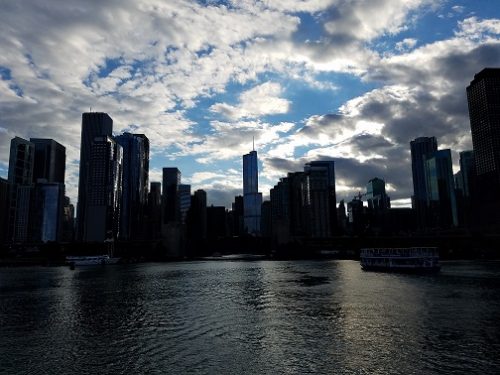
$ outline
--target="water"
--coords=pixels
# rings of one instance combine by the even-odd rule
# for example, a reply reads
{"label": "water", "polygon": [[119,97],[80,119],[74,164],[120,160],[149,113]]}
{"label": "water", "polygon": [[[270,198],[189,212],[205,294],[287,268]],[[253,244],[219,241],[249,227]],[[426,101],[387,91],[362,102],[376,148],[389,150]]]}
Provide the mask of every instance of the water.
{"label": "water", "polygon": [[499,374],[500,368],[500,262],[445,262],[440,275],[404,275],[363,272],[355,261],[247,262],[229,261],[112,266],[72,270],[65,268],[24,268],[0,269],[0,374],[183,374],[187,373],[214,374],[304,374],[308,373],[391,374]]}

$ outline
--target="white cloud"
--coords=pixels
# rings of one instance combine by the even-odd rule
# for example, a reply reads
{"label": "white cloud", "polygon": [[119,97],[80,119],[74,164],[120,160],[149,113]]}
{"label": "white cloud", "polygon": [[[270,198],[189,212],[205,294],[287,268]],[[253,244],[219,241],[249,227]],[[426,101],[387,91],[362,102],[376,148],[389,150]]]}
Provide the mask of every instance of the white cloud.
{"label": "white cloud", "polygon": [[287,100],[279,97],[282,93],[282,86],[278,83],[266,82],[241,93],[239,99],[239,104],[234,106],[224,103],[216,103],[209,108],[213,112],[219,113],[230,120],[235,121],[242,119],[253,119],[268,115],[288,113],[290,102]]}
{"label": "white cloud", "polygon": [[401,41],[396,43],[395,48],[399,51],[404,51],[409,50],[414,48],[417,43],[417,40],[413,38],[406,38]]}

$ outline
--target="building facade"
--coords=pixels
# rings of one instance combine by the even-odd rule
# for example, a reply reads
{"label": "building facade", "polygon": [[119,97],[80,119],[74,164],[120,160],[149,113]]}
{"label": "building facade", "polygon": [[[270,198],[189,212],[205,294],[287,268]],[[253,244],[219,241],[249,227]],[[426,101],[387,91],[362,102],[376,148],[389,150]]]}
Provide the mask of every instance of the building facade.
{"label": "building facade", "polygon": [[123,155],[121,146],[115,142],[113,138],[108,136],[99,136],[94,138],[89,158],[89,174],[85,191],[86,199],[85,213],[83,225],[83,242],[101,242],[115,240],[119,236],[120,222],[120,210],[122,183],[122,175]]}
{"label": "building facade", "polygon": [[481,202],[479,205],[481,209],[478,218],[481,223],[487,225],[500,223],[500,167],[500,68],[487,68],[476,74],[466,90],[468,103],[471,130],[477,180],[477,187]]}
{"label": "building facade", "polygon": [[11,139],[8,177],[9,189],[7,228],[7,240],[10,242],[26,242],[29,238],[29,225],[30,203],[32,197],[33,185],[33,173],[34,165],[35,147],[33,143],[18,137]]}
{"label": "building facade", "polygon": [[137,134],[125,133],[116,137],[115,140],[123,149],[123,168],[122,191],[120,209],[120,238],[126,240],[137,240],[145,237],[145,227],[144,218],[147,208],[148,200],[149,178],[149,151],[150,147],[149,140],[144,134]]}
{"label": "building facade", "polygon": [[89,221],[87,217],[87,200],[89,192],[87,188],[91,174],[91,160],[92,148],[95,138],[101,136],[108,137],[112,136],[113,121],[108,114],[99,112],[82,113],[81,143],[80,150],[79,183],[77,209],[77,227],[76,234],[77,240],[84,240],[85,224]]}
{"label": "building facade", "polygon": [[258,192],[258,169],[257,152],[254,150],[247,154],[243,155],[243,189],[244,211],[244,229],[248,234],[255,235],[260,235],[260,230],[261,209],[262,201],[262,194]]}
{"label": "building facade", "polygon": [[412,172],[414,192],[412,199],[412,206],[416,213],[418,226],[421,229],[428,227],[429,217],[429,213],[427,207],[427,185],[425,177],[425,164],[427,157],[437,151],[437,141],[435,137],[420,137],[410,142],[412,167]]}
{"label": "building facade", "polygon": [[447,149],[439,150],[428,156],[425,162],[425,172],[427,199],[427,203],[430,213],[430,227],[447,228],[458,226],[457,208],[452,165],[451,150]]}

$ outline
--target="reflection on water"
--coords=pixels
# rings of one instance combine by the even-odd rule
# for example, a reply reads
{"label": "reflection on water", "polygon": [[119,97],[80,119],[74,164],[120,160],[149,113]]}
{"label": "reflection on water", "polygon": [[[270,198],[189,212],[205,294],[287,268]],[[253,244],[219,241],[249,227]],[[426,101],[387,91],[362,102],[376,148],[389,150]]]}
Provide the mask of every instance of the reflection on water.
{"label": "reflection on water", "polygon": [[498,373],[500,366],[500,321],[500,263],[449,262],[444,264],[442,272],[436,275],[403,275],[363,272],[356,261],[255,262],[222,261],[129,265],[70,270],[65,268],[0,269],[0,373],[12,374],[163,373],[213,373],[224,374],[247,373],[358,373],[363,374]]}

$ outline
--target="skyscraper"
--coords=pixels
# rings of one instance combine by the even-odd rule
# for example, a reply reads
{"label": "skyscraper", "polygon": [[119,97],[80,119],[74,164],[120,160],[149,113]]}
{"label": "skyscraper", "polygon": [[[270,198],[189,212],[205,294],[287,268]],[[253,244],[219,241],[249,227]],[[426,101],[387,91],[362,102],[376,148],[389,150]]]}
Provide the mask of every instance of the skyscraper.
{"label": "skyscraper", "polygon": [[122,171],[123,155],[121,146],[115,142],[113,138],[109,136],[97,136],[92,143],[89,159],[89,165],[88,167],[89,175],[87,179],[85,205],[85,213],[83,225],[83,241],[88,242],[102,242],[106,240],[116,239],[119,233],[119,222],[122,182]]}
{"label": "skyscraper", "polygon": [[18,137],[14,137],[11,141],[9,164],[8,179],[10,187],[9,197],[8,224],[8,240],[16,242],[26,242],[28,239],[30,204],[33,186],[33,173],[35,148],[33,143]]}
{"label": "skyscraper", "polygon": [[77,209],[78,224],[76,236],[78,240],[82,240],[84,232],[84,224],[86,221],[86,215],[87,197],[89,193],[87,189],[88,185],[88,179],[90,175],[91,153],[92,147],[95,137],[102,136],[112,136],[113,121],[109,115],[105,113],[96,112],[82,113],[81,145],[80,150],[79,183]]}
{"label": "skyscraper", "polygon": [[390,206],[390,198],[386,193],[385,184],[385,180],[381,179],[375,177],[368,182],[366,190],[366,199],[368,203],[368,207],[376,211],[380,211],[387,210]]}
{"label": "skyscraper", "polygon": [[157,239],[161,237],[161,225],[162,207],[161,182],[150,182],[150,189],[148,197],[148,227],[146,232],[149,239]]}
{"label": "skyscraper", "polygon": [[257,152],[254,150],[247,154],[243,155],[243,183],[244,215],[244,227],[247,233],[257,235],[260,233],[260,220],[261,216],[262,194],[258,192],[258,175]]}
{"label": "skyscraper", "polygon": [[180,221],[182,224],[186,224],[187,214],[191,205],[191,185],[184,184],[180,184],[179,187],[179,201],[180,217]]}
{"label": "skyscraper", "polygon": [[451,152],[448,148],[443,150],[439,150],[428,156],[425,162],[425,172],[427,199],[427,203],[430,213],[430,223],[432,227],[447,228],[458,225],[457,207],[455,194],[453,174]]}
{"label": "skyscraper", "polygon": [[33,178],[34,186],[34,195],[30,210],[30,239],[35,242],[59,241],[61,239],[63,227],[64,203],[65,184],[65,171],[66,151],[65,147],[52,139],[32,138],[30,140],[34,145],[35,150]]}
{"label": "skyscraper", "polygon": [[180,211],[179,186],[181,183],[181,173],[178,168],[172,167],[167,168],[163,168],[163,181],[162,185],[163,191],[162,195],[163,215],[163,223],[180,223],[181,216]]}
{"label": "skyscraper", "polygon": [[127,240],[134,239],[138,239],[144,236],[145,229],[144,224],[144,217],[148,201],[149,167],[149,139],[143,134],[132,134],[127,132],[116,137],[115,140],[123,149],[123,166],[122,195],[120,207],[120,238]]}
{"label": "skyscraper", "polygon": [[500,68],[486,68],[476,74],[466,90],[468,102],[473,147],[477,177],[477,183],[478,193],[481,197],[481,207],[484,207],[479,218],[485,224],[500,223],[500,101]]}
{"label": "skyscraper", "polygon": [[30,141],[35,146],[33,181],[36,183],[38,179],[43,179],[50,183],[58,183],[65,184],[65,172],[66,152],[66,148],[54,140],[52,139],[31,138]]}
{"label": "skyscraper", "polygon": [[0,244],[7,242],[8,234],[8,228],[9,206],[9,187],[10,185],[6,179],[0,177]]}
{"label": "skyscraper", "polygon": [[427,188],[425,176],[425,162],[428,156],[437,151],[437,141],[435,137],[420,137],[410,142],[411,152],[414,194],[412,198],[412,206],[416,212],[418,225],[421,228],[426,228],[428,220],[427,199]]}
{"label": "skyscraper", "polygon": [[191,198],[191,204],[188,213],[188,226],[187,230],[189,238],[193,240],[205,240],[207,237],[207,195],[205,191],[200,189],[195,191]]}
{"label": "skyscraper", "polygon": [[331,237],[336,229],[336,221],[337,217],[336,212],[335,173],[334,161],[313,161],[306,164],[304,168],[307,178],[307,203],[309,207],[309,234],[313,237]]}

